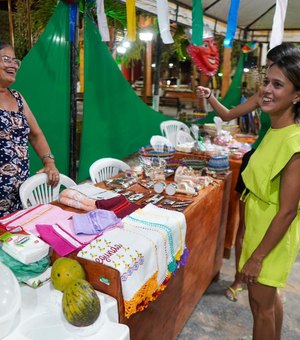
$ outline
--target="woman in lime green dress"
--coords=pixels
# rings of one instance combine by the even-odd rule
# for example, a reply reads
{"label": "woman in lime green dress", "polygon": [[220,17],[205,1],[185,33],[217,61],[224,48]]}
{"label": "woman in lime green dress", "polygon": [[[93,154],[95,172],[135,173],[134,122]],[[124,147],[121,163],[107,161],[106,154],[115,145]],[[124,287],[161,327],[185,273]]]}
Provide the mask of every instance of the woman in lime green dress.
{"label": "woman in lime green dress", "polygon": [[300,247],[300,112],[300,57],[294,56],[286,56],[269,66],[260,95],[260,108],[269,114],[271,119],[271,126],[261,143],[252,156],[247,167],[242,174],[247,190],[245,197],[246,206],[245,213],[245,229],[239,266],[242,280],[248,285],[249,301],[254,320],[253,331],[253,340],[280,339],[283,315],[282,305],[279,297],[276,293],[278,287],[284,287]]}
{"label": "woman in lime green dress", "polygon": [[[229,110],[220,103],[209,88],[199,86],[197,89],[197,96],[206,98],[217,114],[225,121],[229,121],[245,114],[259,108],[259,100],[260,94],[258,91],[245,102]],[[242,283],[238,269],[241,250],[241,241],[244,230],[244,203],[240,200],[239,208],[240,220],[236,236],[235,244],[236,270],[234,280],[225,292],[225,296],[231,301],[236,302],[241,291],[243,291]],[[259,145],[270,126],[271,122],[268,114],[262,111],[260,118],[260,122],[261,124],[257,139],[250,150],[243,157],[241,167],[235,189],[240,196],[243,192],[245,187],[241,174],[248,164],[250,158]],[[300,56],[300,51],[293,43],[282,43],[269,50],[267,54],[267,65],[268,65],[278,60],[287,55],[291,55]]]}

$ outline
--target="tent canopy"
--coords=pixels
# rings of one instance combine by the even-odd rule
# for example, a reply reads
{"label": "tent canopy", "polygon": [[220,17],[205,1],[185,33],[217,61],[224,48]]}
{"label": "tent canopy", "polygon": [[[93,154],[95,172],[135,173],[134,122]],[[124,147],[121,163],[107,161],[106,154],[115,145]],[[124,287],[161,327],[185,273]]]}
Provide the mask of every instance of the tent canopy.
{"label": "tent canopy", "polygon": [[[276,4],[276,0],[240,0],[238,16],[238,25],[235,39],[255,40],[263,42],[268,42],[270,38],[275,10]],[[227,21],[231,0],[202,0],[203,13],[206,21],[213,23],[209,26],[215,27],[216,31],[221,34],[225,34]],[[288,0],[288,5],[286,15],[284,41],[296,42],[300,42],[300,22],[299,18],[300,8],[300,0]],[[169,10],[169,16],[170,20],[175,21],[188,26],[192,27],[192,4],[193,0],[169,0],[168,4]],[[136,0],[136,7],[153,14],[157,14],[156,1],[150,0]]]}
{"label": "tent canopy", "polygon": [[[257,31],[262,30],[271,30],[275,11],[276,0],[240,0],[238,23],[238,27],[243,30]],[[226,24],[231,1],[229,0],[202,0],[203,9],[204,15],[216,19]],[[300,4],[300,0],[288,0],[288,5],[286,14],[285,27],[286,30],[300,30],[300,23],[299,18]],[[190,7],[192,6],[192,0],[179,0],[178,3],[184,4]]]}

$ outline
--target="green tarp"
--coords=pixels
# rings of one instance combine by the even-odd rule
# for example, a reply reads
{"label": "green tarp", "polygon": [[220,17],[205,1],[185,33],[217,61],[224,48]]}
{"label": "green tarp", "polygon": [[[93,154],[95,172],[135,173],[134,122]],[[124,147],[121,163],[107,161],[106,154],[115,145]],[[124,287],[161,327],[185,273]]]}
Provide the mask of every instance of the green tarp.
{"label": "green tarp", "polygon": [[[22,65],[18,73],[16,82],[11,86],[21,92],[35,116],[45,135],[53,153],[56,158],[56,164],[60,172],[68,175],[69,167],[69,147],[70,105],[70,58],[69,27],[69,6],[63,3],[59,3],[44,32],[34,46],[22,61]],[[42,163],[33,150],[30,148],[31,176],[42,167]]]}
{"label": "green tarp", "polygon": [[170,118],[148,107],[135,93],[119,69],[105,43],[101,41],[101,37],[97,28],[90,17],[85,15],[84,40],[84,105],[83,122],[79,170],[79,180],[83,180],[89,176],[88,171],[89,167],[95,160],[105,157],[112,157],[120,159],[124,158],[137,151],[140,147],[148,144],[152,135],[160,134],[160,123]]}

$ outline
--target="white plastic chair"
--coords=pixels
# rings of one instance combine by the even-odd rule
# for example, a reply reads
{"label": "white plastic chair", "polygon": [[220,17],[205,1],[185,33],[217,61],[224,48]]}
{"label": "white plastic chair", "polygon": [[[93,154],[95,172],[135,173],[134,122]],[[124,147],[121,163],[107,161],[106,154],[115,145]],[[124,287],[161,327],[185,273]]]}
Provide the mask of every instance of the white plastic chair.
{"label": "white plastic chair", "polygon": [[176,136],[178,131],[181,130],[185,131],[185,132],[189,133],[189,127],[185,124],[179,121],[173,120],[167,120],[169,121],[165,121],[160,124],[160,127],[162,135],[166,137],[172,144],[175,148],[176,144]]}
{"label": "white plastic chair", "polygon": [[113,158],[103,158],[96,161],[91,165],[89,169],[90,177],[92,181],[94,184],[98,183],[115,176],[121,171],[125,171],[131,168],[130,167],[130,166],[124,162],[120,160]]}
{"label": "white plastic chair", "polygon": [[154,151],[155,150],[157,152],[163,152],[165,146],[168,148],[173,148],[173,146],[171,142],[165,137],[159,135],[155,135],[151,137],[150,142],[151,145]]}
{"label": "white plastic chair", "polygon": [[180,130],[177,132],[176,139],[176,145],[184,144],[187,143],[191,143],[195,141],[193,137],[190,135],[191,134],[184,131]]}
{"label": "white plastic chair", "polygon": [[59,196],[59,194],[64,188],[68,188],[76,185],[76,183],[70,178],[65,175],[60,174],[60,179],[58,184],[55,188],[47,184],[48,178],[46,173],[40,173],[42,174],[37,174],[30,177],[20,186],[19,193],[23,208],[33,207],[39,204],[45,204],[57,200]]}

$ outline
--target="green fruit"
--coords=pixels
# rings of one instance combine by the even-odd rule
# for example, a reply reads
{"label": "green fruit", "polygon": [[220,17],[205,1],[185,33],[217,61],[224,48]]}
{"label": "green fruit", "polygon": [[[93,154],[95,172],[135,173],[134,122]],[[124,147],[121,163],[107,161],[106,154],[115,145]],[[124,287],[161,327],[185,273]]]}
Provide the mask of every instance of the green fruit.
{"label": "green fruit", "polygon": [[59,290],[63,292],[66,288],[69,283],[75,279],[86,279],[85,273],[83,268],[79,262],[73,259],[62,257],[55,260],[51,270],[51,281],[55,289]]}
{"label": "green fruit", "polygon": [[78,327],[85,327],[91,325],[96,321],[100,314],[101,309],[99,297],[93,287],[86,280],[78,279],[73,281],[68,285],[63,294],[62,305],[63,309],[63,313],[67,321],[71,324]]}

